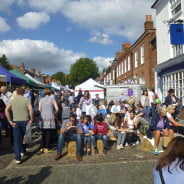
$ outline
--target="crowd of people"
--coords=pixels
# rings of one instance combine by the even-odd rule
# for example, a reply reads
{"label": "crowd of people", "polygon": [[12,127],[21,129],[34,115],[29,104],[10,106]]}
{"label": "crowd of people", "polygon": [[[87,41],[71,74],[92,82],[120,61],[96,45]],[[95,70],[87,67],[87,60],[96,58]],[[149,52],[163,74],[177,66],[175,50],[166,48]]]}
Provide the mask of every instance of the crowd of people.
{"label": "crowd of people", "polygon": [[162,103],[157,94],[149,89],[145,89],[138,100],[133,96],[128,98],[127,95],[122,93],[120,97],[114,101],[110,101],[108,104],[96,94],[94,99],[91,98],[89,91],[85,91],[79,90],[78,95],[75,97],[74,93],[67,91],[63,93],[59,91],[54,92],[49,89],[44,89],[42,93],[37,90],[31,90],[25,86],[22,86],[18,88],[12,93],[8,91],[6,86],[1,86],[0,103],[0,142],[2,141],[1,136],[1,130],[4,129],[6,133],[6,136],[10,137],[12,146],[14,147],[15,159],[17,164],[21,163],[23,157],[27,150],[27,147],[31,145],[32,139],[32,125],[35,125],[37,134],[41,133],[42,141],[39,152],[48,154],[53,151],[52,147],[53,137],[57,137],[57,144],[56,148],[57,152],[54,159],[57,160],[63,157],[63,149],[66,143],[70,141],[76,141],[76,159],[82,162],[82,155],[90,155],[92,152],[91,148],[93,145],[95,154],[99,151],[97,147],[97,140],[99,139],[103,141],[103,154],[107,154],[108,140],[109,136],[108,132],[111,131],[117,140],[117,144],[116,148],[119,150],[127,146],[133,148],[140,143],[140,134],[143,134],[149,138],[154,138],[154,148],[153,153],[157,155],[159,152],[158,147],[161,136],[168,136],[170,140],[173,140],[175,132],[184,135],[184,124],[180,123],[177,118],[182,108],[181,102],[174,94],[174,90],[170,89],[164,102]]}

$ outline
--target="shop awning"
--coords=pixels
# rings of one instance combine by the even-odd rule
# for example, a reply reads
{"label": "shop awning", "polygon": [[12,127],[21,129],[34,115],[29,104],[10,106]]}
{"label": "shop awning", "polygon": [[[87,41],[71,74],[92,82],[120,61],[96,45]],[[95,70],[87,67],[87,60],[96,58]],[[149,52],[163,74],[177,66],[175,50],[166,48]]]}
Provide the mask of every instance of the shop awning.
{"label": "shop awning", "polygon": [[14,84],[22,84],[20,85],[25,84],[26,84],[26,80],[22,79],[23,78],[18,77],[10,72],[1,65],[0,66],[0,75],[5,75],[7,79],[7,82]]}
{"label": "shop awning", "polygon": [[26,76],[18,70],[16,69],[11,70],[10,72],[19,77],[25,80],[26,80],[27,85],[30,86],[38,88],[39,87],[36,83],[31,80]]}

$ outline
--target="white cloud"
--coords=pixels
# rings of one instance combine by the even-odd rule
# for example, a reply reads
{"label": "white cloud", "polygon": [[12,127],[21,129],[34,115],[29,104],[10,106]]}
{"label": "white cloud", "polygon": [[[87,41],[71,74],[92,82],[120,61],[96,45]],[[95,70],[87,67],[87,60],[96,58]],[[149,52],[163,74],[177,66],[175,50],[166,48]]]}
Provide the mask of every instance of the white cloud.
{"label": "white cloud", "polygon": [[10,28],[8,24],[6,22],[1,16],[0,18],[0,32],[5,32],[10,30]]}
{"label": "white cloud", "polygon": [[109,35],[109,34],[114,35],[119,35],[124,36],[132,40],[137,38],[143,31],[143,24],[145,19],[145,15],[154,12],[150,8],[154,0],[140,0],[136,1],[132,0],[81,0],[79,1],[70,1],[66,4],[62,10],[62,13],[67,17],[73,22],[77,24],[81,27],[87,29],[91,31],[99,31]]}
{"label": "white cloud", "polygon": [[86,57],[86,55],[82,53],[75,53],[71,50],[69,50],[61,49],[55,46],[54,43],[45,41],[38,40],[34,40],[24,39],[22,40],[5,40],[1,42],[0,43],[0,55],[5,54],[11,64],[18,65],[22,62],[24,62],[26,66],[26,67],[31,68],[29,67],[34,67],[38,69],[41,69],[41,71],[47,74],[50,74],[61,71],[67,73],[69,73],[70,68],[71,64],[75,63],[77,59],[81,58],[82,57]]}
{"label": "white cloud", "polygon": [[25,14],[23,15],[25,16],[19,17],[18,16],[17,21],[20,27],[27,29],[34,29],[38,28],[41,24],[45,24],[45,23],[49,22],[50,18],[48,14],[41,12],[29,12]]}
{"label": "white cloud", "polygon": [[61,11],[62,7],[63,9],[64,4],[68,2],[70,0],[38,0],[40,1],[36,0],[28,0],[28,2],[30,6],[31,7],[41,11],[43,11],[51,13],[55,13],[59,11]]}
{"label": "white cloud", "polygon": [[114,41],[110,40],[109,35],[105,34],[96,33],[96,34],[88,40],[91,42],[98,43],[106,45],[112,44],[113,42]]}
{"label": "white cloud", "polygon": [[110,67],[110,61],[111,61],[115,58],[107,58],[99,56],[95,57],[93,59],[93,62],[94,60],[99,68],[99,70],[101,73],[103,69],[108,68],[109,65]]}
{"label": "white cloud", "polygon": [[0,11],[8,11],[9,10],[9,6],[16,0],[0,0]]}

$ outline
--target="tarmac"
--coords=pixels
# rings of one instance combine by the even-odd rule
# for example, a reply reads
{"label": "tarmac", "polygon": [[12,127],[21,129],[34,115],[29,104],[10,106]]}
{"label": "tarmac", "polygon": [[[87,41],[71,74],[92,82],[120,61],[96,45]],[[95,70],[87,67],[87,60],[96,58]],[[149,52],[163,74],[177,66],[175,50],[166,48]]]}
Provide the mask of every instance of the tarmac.
{"label": "tarmac", "polygon": [[108,154],[104,155],[84,156],[82,161],[77,161],[75,157],[64,156],[60,160],[56,161],[54,159],[56,152],[54,148],[53,153],[45,154],[46,153],[40,154],[39,150],[40,148],[40,140],[41,136],[37,135],[33,135],[33,143],[27,155],[24,156],[22,163],[17,165],[14,160],[14,155],[10,144],[8,139],[4,137],[2,141],[4,143],[0,147],[0,184],[69,184],[129,184],[153,184],[153,176],[152,176],[154,164],[158,157],[152,154],[141,149],[141,145],[138,145],[134,148],[126,147],[121,150],[117,150],[115,142],[114,143],[110,142],[107,153]]}

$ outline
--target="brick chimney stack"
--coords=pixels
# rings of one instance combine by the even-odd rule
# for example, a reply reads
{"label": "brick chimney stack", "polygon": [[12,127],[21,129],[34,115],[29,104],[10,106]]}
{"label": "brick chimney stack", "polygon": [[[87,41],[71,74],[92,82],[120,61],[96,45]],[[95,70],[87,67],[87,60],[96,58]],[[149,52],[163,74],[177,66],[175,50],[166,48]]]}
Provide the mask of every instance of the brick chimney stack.
{"label": "brick chimney stack", "polygon": [[36,70],[35,69],[35,68],[32,68],[31,71],[34,75]]}
{"label": "brick chimney stack", "polygon": [[128,50],[129,47],[130,49],[131,45],[129,42],[126,42],[122,44],[122,51],[125,52]]}
{"label": "brick chimney stack", "polygon": [[145,16],[145,20],[144,27],[145,31],[151,29],[153,29],[153,26],[152,15],[147,15]]}
{"label": "brick chimney stack", "polygon": [[25,70],[25,64],[24,63],[20,63],[20,68],[23,70]]}

